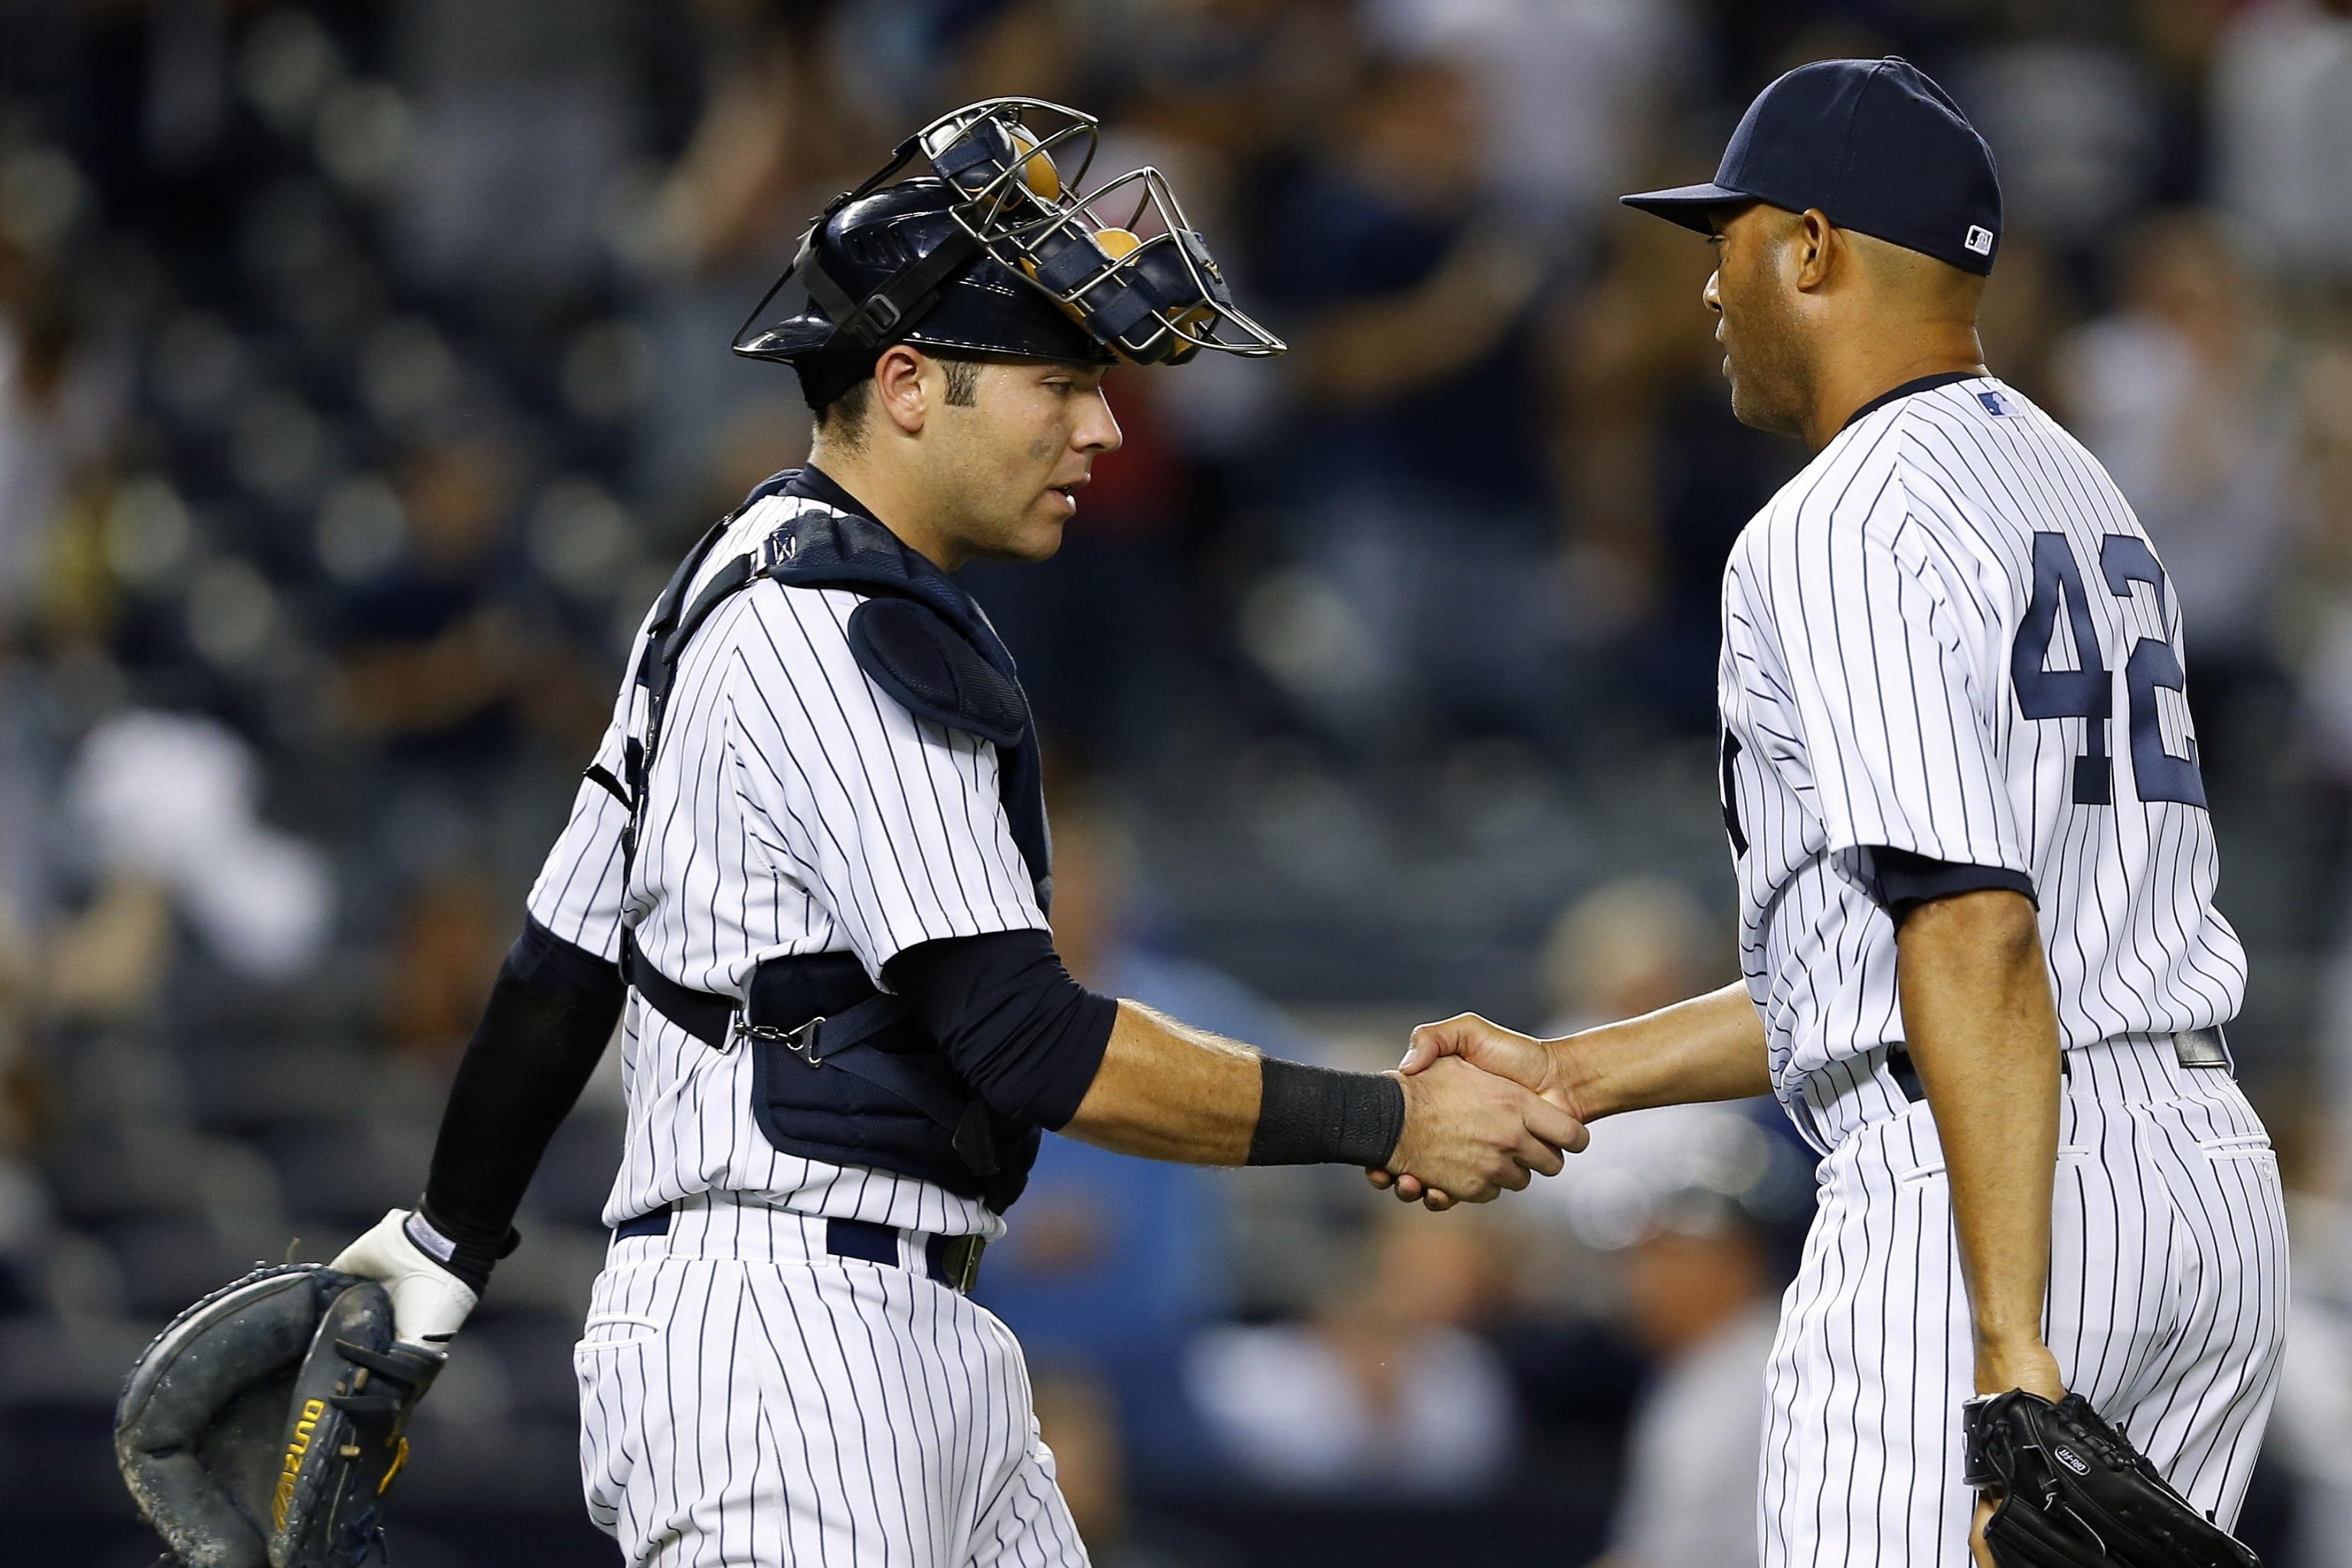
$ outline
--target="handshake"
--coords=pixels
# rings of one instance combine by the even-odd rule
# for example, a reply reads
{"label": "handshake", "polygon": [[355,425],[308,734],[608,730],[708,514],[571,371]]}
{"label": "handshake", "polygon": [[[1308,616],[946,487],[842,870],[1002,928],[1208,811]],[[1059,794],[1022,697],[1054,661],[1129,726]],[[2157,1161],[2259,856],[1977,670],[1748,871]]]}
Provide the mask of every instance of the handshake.
{"label": "handshake", "polygon": [[1440,1212],[1461,1202],[1489,1202],[1505,1190],[1523,1190],[1535,1174],[1553,1175],[1562,1170],[1565,1154],[1581,1151],[1590,1140],[1586,1127],[1559,1078],[1556,1058],[1545,1043],[1467,1014],[1414,1029],[1406,1056],[1394,1074],[1404,1088],[1406,1111],[1403,1131],[1385,1167],[1366,1171],[1372,1185]]}

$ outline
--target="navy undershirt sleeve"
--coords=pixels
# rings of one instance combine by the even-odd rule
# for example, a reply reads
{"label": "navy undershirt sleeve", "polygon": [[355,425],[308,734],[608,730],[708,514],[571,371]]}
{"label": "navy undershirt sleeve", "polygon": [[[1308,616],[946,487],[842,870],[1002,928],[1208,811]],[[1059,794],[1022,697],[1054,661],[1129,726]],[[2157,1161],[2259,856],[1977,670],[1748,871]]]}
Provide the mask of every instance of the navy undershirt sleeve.
{"label": "navy undershirt sleeve", "polygon": [[1098,1068],[1117,1016],[1117,999],[1089,992],[1071,976],[1055,951],[1049,931],[1030,929],[945,939],[911,946],[890,960],[884,976],[991,1109],[1008,1118],[1058,1131],[1075,1114]]}
{"label": "navy undershirt sleeve", "polygon": [[535,921],[530,921],[509,952],[456,1074],[435,1148],[422,1207],[428,1223],[457,1246],[451,1269],[479,1290],[495,1259],[511,1248],[513,1217],[553,1133],[576,1101],[614,1032],[626,990],[617,965],[557,937]]}
{"label": "navy undershirt sleeve", "polygon": [[1871,895],[1898,925],[1905,916],[1922,903],[1974,890],[2000,889],[2020,893],[2039,907],[2032,879],[2019,872],[2002,868],[1942,860],[1901,849],[1882,846],[1870,848],[1867,860]]}

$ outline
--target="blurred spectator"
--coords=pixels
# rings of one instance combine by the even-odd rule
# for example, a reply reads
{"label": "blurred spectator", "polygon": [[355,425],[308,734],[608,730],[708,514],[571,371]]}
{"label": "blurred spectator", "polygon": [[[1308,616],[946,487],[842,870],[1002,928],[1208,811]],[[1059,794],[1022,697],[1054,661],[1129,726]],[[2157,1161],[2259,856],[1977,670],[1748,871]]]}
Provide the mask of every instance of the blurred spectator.
{"label": "blurred spectator", "polygon": [[551,735],[567,757],[588,750],[609,719],[608,670],[582,661],[520,543],[514,523],[528,454],[501,419],[478,416],[469,429],[421,441],[401,468],[396,500],[383,501],[391,546],[373,555],[336,606],[334,635],[341,663],[341,715],[348,731],[376,745],[382,768],[372,806],[398,841],[406,865],[441,850],[478,848],[467,839],[496,803],[486,799],[534,731]]}
{"label": "blurred spectator", "polygon": [[[0,292],[0,616],[11,623],[21,620],[32,598],[40,568],[45,528],[58,507],[64,485],[68,449],[60,436],[58,406],[66,373],[68,339],[55,298],[15,302]],[[6,258],[0,254],[0,283],[6,279]]]}
{"label": "blurred spectator", "polygon": [[1549,1010],[1541,1033],[1553,1037],[1645,1014],[1713,989],[1727,963],[1708,958],[1710,945],[1729,958],[1696,898],[1685,887],[1659,878],[1636,876],[1608,883],[1577,900],[1556,920],[1540,955],[1542,992]]}
{"label": "blurred spectator", "polygon": [[452,1068],[478,1020],[506,942],[511,939],[514,919],[478,868],[450,861],[408,889],[397,912],[383,972],[383,1021],[387,1043],[394,1048]]}
{"label": "blurred spectator", "polygon": [[193,716],[134,712],[114,716],[89,736],[77,758],[66,796],[102,877],[120,882],[154,883],[169,889],[178,909],[230,971],[259,979],[283,980],[298,974],[320,954],[331,932],[333,889],[325,859],[310,846],[259,821],[260,761],[250,746],[219,722]]}
{"label": "blurred spectator", "polygon": [[[2285,1345],[2272,1421],[2250,1506],[2251,1523],[2292,1539],[2291,1550],[2264,1540],[2265,1559],[2293,1568],[2339,1568],[2352,1520],[2352,1205],[2345,1201],[2348,1129],[2328,1114],[2326,1097],[2304,1094],[2276,1097],[2261,1108],[2276,1150],[2293,1256]],[[2336,999],[2339,1005],[2352,998],[2348,991]],[[2284,1477],[2291,1485],[2264,1487]]]}
{"label": "blurred spectator", "polygon": [[[2148,219],[2122,247],[2122,287],[2116,310],[2074,332],[2058,353],[2058,386],[2074,430],[2106,467],[2163,555],[2180,602],[2195,669],[2194,697],[2201,714],[2226,715],[2252,685],[2275,678],[2273,614],[2298,526],[2295,451],[2300,431],[2298,346],[2277,331],[2263,278],[2244,260],[2225,226],[2206,214],[2178,211]],[[2200,740],[2206,771],[2229,773],[2232,750],[2218,721]]]}
{"label": "blurred spectator", "polygon": [[511,574],[499,559],[517,485],[520,453],[485,433],[435,441],[419,448],[407,462],[400,487],[408,549],[388,570],[359,586],[337,621],[344,649],[347,721],[362,733],[382,737],[398,750],[449,757],[499,750],[509,738],[510,701],[520,694],[521,631],[511,605]]}
{"label": "blurred spectator", "polygon": [[489,309],[536,313],[553,310],[590,281],[601,258],[602,222],[632,131],[625,97],[627,7],[614,0],[578,0],[558,6],[482,5],[471,0],[415,0],[394,9],[395,45],[410,101],[381,84],[338,85],[323,99],[320,129],[326,147],[354,165],[399,167],[410,248],[418,275]]}
{"label": "blurred spectator", "polygon": [[[1066,1138],[1046,1139],[1008,1237],[990,1249],[980,1294],[1040,1360],[1091,1367],[1103,1377],[1143,1466],[1181,1467],[1192,1434],[1172,1374],[1183,1342],[1195,1330],[1231,1312],[1234,1288],[1228,1257],[1232,1177],[1227,1173],[1120,1156]],[[1293,1059],[1320,1054],[1270,1003],[1215,970],[1150,949],[1138,942],[1134,850],[1108,801],[1066,791],[1057,795],[1053,921],[1056,949],[1074,975],[1098,992],[1132,998]]]}
{"label": "blurred spectator", "polygon": [[1213,1329],[1194,1342],[1185,1378],[1230,1474],[1278,1492],[1370,1495],[1427,1503],[1465,1501],[1493,1494],[1509,1480],[1519,1441],[1509,1381],[1496,1352],[1468,1330],[1494,1301],[1500,1273],[1476,1220],[1434,1223],[1425,1215],[1387,1211],[1365,1260],[1328,1281],[1307,1322]]}
{"label": "blurred spectator", "polygon": [[1371,33],[1404,49],[1431,49],[1460,60],[1478,82],[1475,99],[1492,199],[1498,214],[1554,243],[1575,246],[1582,226],[1607,208],[1622,187],[1616,182],[1658,132],[1675,69],[1687,62],[1696,44],[1688,8],[1675,0],[1374,0],[1367,7]]}
{"label": "blurred spectator", "polygon": [[[2352,342],[2341,337],[2314,355],[2305,378],[2306,490],[2315,520],[2305,569],[2293,587],[2304,634],[2296,669],[2301,691],[2296,717],[2320,784],[2321,808],[2326,815],[2322,875],[2311,924],[2341,949],[2352,913],[2345,868],[2352,863]],[[2352,1012],[2347,1012],[2332,1057],[2347,1116],[2352,1116]]]}
{"label": "blurred spectator", "polygon": [[47,1121],[47,1087],[33,1051],[35,1005],[28,969],[37,956],[27,948],[25,932],[5,910],[0,910],[0,1319],[31,1310],[37,1298],[39,1268],[53,1207],[36,1162]]}
{"label": "blurred spectator", "polygon": [[[787,372],[734,359],[725,351],[746,312],[789,258],[792,240],[829,198],[866,177],[881,161],[878,150],[907,132],[887,111],[889,99],[842,31],[853,8],[827,2],[772,7],[715,1],[703,6],[698,112],[684,145],[628,225],[624,245],[652,283],[635,314],[649,342],[650,375],[660,395],[645,402],[640,468],[657,493],[675,493],[690,487],[737,437],[732,426],[756,400],[762,427],[779,423],[771,410],[799,409],[798,387]],[[794,460],[786,448],[743,466],[757,480]],[[925,120],[949,105],[925,102],[906,111]],[[719,503],[732,508],[744,491],[733,487]]]}
{"label": "blurred spectator", "polygon": [[2078,251],[2098,243],[2168,184],[2167,155],[2173,151],[2160,81],[2147,55],[2131,47],[2120,17],[2097,5],[2055,6],[2039,26],[2018,26],[1975,54],[1963,70],[1952,71],[1932,54],[1921,63],[1948,82],[1955,97],[1997,152],[2005,218],[2042,235],[2063,251]]}
{"label": "blurred spectator", "polygon": [[1055,1453],[1056,1481],[1096,1568],[1213,1568],[1229,1559],[1171,1521],[1153,1516],[1139,1506],[1130,1483],[1125,1446],[1112,1392],[1092,1375],[1073,1369],[1041,1367],[1032,1372],[1033,1402],[1043,1438]]}
{"label": "blurred spectator", "polygon": [[[1670,227],[1622,216],[1607,231],[1611,241],[1599,276],[1562,295],[1544,323],[1543,366],[1550,418],[1549,454],[1561,489],[1570,623],[1583,676],[1574,692],[1578,708],[1597,717],[1689,732],[1713,732],[1722,572],[1732,539],[1797,465],[1786,446],[1733,418],[1711,316],[1700,301],[1711,268],[1710,252]],[[1692,176],[1690,164],[1644,163],[1644,174],[1667,184]]]}
{"label": "blurred spectator", "polygon": [[2215,195],[2232,214],[2244,218],[2291,274],[2342,282],[2352,280],[2352,5],[2344,0],[2258,0],[2234,9],[2217,48],[2211,74],[2210,110]]}
{"label": "blurred spectator", "polygon": [[[0,225],[0,636],[21,636],[55,569],[53,531],[72,488],[108,455],[120,411],[119,379],[77,331],[68,293],[47,258],[16,249]],[[25,172],[44,170],[78,190],[61,153],[44,149],[0,157],[0,205],[23,192]]]}
{"label": "blurred spectator", "polygon": [[1764,1409],[1763,1379],[1778,1322],[1778,1298],[1811,1205],[1804,1160],[1769,1107],[1752,1113],[1718,1106],[1679,1106],[1632,1114],[1595,1128],[1593,1144],[1548,1192],[1588,1246],[1622,1253],[1624,1326],[1656,1361],[1627,1436],[1627,1461],[1610,1537],[1607,1568],[1733,1568],[1756,1562],[1756,1497]]}
{"label": "blurred spectator", "polygon": [[[1778,1105],[1763,1099],[1745,1106],[1678,1107],[1606,1121],[1593,1130],[1593,1144],[1553,1180],[1537,1184],[1515,1212],[1529,1230],[1561,1237],[1575,1248],[1561,1265],[1589,1278],[1606,1323],[1538,1339],[1599,1398],[1630,1369],[1643,1373],[1624,1444],[1609,1568],[1752,1562],[1758,1428],[1762,1414],[1762,1369],[1776,1321],[1774,1295],[1790,1276],[1790,1231],[1801,1232],[1811,1197],[1792,1134]],[[1539,991],[1549,1009],[1540,1032],[1555,1036],[1647,1013],[1711,989],[1733,971],[1728,943],[1686,886],[1659,877],[1633,876],[1603,884],[1573,901],[1556,920],[1539,955]],[[1520,1352],[1514,1362],[1531,1400],[1547,1409],[1577,1394]]]}
{"label": "blurred spectator", "polygon": [[1425,728],[1455,732],[1528,728],[1552,678],[1547,563],[1552,548],[1528,385],[1524,314],[1545,279],[1545,258],[1493,216],[1482,180],[1489,150],[1479,130],[1473,81],[1454,60],[1426,53],[1386,58],[1370,66],[1310,161],[1276,195],[1262,250],[1269,310],[1289,331],[1301,408],[1294,426],[1269,445],[1281,465],[1269,475],[1292,518],[1303,579],[1267,584],[1245,620],[1244,637],[1267,669],[1336,735],[1360,748]]}

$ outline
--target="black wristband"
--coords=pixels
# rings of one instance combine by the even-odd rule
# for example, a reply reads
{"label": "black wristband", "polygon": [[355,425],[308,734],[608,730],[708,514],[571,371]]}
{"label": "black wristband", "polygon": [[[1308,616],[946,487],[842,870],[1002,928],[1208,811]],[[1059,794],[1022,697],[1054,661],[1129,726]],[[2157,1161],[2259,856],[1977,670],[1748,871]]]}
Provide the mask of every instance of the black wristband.
{"label": "black wristband", "polygon": [[1339,1071],[1270,1058],[1263,1058],[1260,1114],[1245,1162],[1251,1165],[1334,1163],[1368,1168],[1382,1167],[1394,1151],[1405,1124],[1405,1102],[1402,1083],[1385,1075]]}
{"label": "black wristband", "polygon": [[420,1198],[405,1228],[410,1240],[480,1296],[497,1261],[510,1254],[520,1242],[520,1233],[510,1226],[495,1242],[451,1225],[434,1213],[425,1199]]}

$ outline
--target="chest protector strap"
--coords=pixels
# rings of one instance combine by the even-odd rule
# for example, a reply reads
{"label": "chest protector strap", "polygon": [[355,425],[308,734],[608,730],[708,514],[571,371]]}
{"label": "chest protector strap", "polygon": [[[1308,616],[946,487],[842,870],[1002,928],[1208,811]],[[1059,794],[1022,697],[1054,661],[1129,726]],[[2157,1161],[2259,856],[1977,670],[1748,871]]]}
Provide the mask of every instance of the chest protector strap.
{"label": "chest protector strap", "polygon": [[[851,652],[867,677],[919,719],[981,736],[1000,751],[1000,798],[1044,910],[1051,901],[1050,852],[1034,731],[1012,659],[978,606],[940,572],[869,519],[814,508],[785,522],[757,551],[723,563],[688,601],[696,578],[740,511],[711,528],[682,563],[662,593],[639,649],[634,678],[641,721],[625,744],[622,795],[631,810],[622,848],[632,875],[646,819],[647,788],[681,655],[695,634],[722,603],[764,578],[787,585],[849,588],[863,596],[847,626]],[[853,957],[837,953],[772,960],[753,971],[746,1003],[678,985],[645,961],[624,937],[627,978],[658,1012],[716,1049],[740,1038],[757,1047],[755,1093],[765,1106],[793,1097],[788,1064],[841,1070],[887,1093],[945,1132],[957,1163],[1000,1210],[1020,1188],[1036,1133],[1000,1122],[972,1093],[899,998],[873,985]],[[745,505],[789,489],[790,472],[762,484]],[[873,1162],[905,1169],[884,1153]],[[830,1143],[814,1152],[838,1158]]]}

